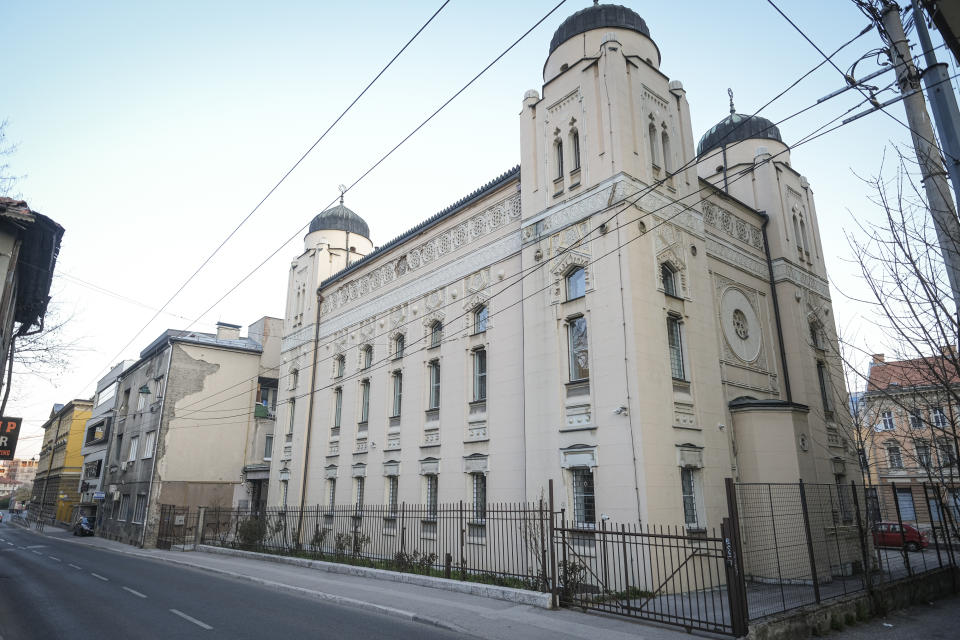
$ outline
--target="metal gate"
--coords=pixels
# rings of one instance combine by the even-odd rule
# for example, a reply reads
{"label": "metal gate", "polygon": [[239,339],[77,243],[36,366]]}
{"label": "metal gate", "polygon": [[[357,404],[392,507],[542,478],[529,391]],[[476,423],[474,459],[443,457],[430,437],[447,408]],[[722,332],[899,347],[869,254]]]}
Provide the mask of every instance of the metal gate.
{"label": "metal gate", "polygon": [[174,505],[160,505],[160,518],[156,545],[158,549],[170,549],[175,545],[183,545],[195,535],[197,514],[190,514],[188,507],[178,507]]}
{"label": "metal gate", "polygon": [[556,587],[561,605],[578,607],[659,622],[686,628],[738,636],[747,632],[739,600],[741,592],[735,587],[732,601],[727,585],[738,583],[738,542],[729,521],[725,520],[723,534],[687,530],[681,527],[630,525],[611,525],[602,519],[597,525],[566,521],[562,510],[554,529],[557,568]]}

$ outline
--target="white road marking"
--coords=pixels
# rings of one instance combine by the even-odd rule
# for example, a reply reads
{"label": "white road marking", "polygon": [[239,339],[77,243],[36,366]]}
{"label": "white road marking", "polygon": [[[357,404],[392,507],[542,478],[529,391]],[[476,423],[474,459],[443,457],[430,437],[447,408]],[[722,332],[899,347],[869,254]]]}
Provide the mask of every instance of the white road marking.
{"label": "white road marking", "polygon": [[109,581],[109,579],[96,573],[90,572],[92,576],[103,581]]}
{"label": "white road marking", "polygon": [[83,569],[81,567],[74,564],[69,564],[67,565],[75,569],[79,570]]}
{"label": "white road marking", "polygon": [[144,594],[125,586],[122,587],[122,588],[132,594],[141,598],[146,598],[148,597]]}
{"label": "white road marking", "polygon": [[49,556],[48,554],[48,557],[52,560],[57,562],[61,562],[62,561],[58,558],[53,556]]}
{"label": "white road marking", "polygon": [[13,546],[14,546],[14,543],[10,542],[7,542],[8,545]]}
{"label": "white road marking", "polygon": [[212,630],[213,627],[176,609],[170,609],[169,611],[174,614],[199,626],[207,630]]}
{"label": "white road marking", "polygon": [[42,555],[42,553],[41,551],[34,550],[32,551],[34,554],[41,555]]}

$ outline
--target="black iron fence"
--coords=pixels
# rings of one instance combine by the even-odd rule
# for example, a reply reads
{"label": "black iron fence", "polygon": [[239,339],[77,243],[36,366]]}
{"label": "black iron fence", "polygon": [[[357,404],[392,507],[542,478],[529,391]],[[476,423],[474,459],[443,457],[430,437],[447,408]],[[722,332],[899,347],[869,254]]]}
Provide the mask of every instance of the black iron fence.
{"label": "black iron fence", "polygon": [[200,525],[202,510],[190,510],[189,508],[172,505],[161,505],[160,512],[160,518],[158,527],[157,548],[164,549],[176,549],[185,550],[194,548],[201,540],[201,529]]}
{"label": "black iron fence", "polygon": [[202,530],[199,540],[204,544],[332,561],[545,591],[549,590],[547,558],[550,522],[549,511],[543,503],[492,503],[480,506],[462,502],[432,506],[419,504],[315,506],[301,509],[268,508],[259,511],[207,509],[203,515]]}
{"label": "black iron fence", "polygon": [[876,585],[956,564],[953,535],[956,512],[941,502],[946,492],[942,488],[924,484],[885,484],[875,487],[850,484],[806,484],[801,482],[788,484],[735,484],[736,505],[742,549],[744,580],[749,619],[754,619],[857,592],[868,591]]}

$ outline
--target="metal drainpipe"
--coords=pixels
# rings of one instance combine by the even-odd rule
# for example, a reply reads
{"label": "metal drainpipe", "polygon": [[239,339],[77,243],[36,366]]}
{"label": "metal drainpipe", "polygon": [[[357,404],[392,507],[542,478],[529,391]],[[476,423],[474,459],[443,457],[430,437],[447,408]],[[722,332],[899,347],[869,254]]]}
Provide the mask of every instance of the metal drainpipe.
{"label": "metal drainpipe", "polygon": [[[140,547],[144,548],[146,531],[150,520],[149,516],[152,504],[152,492],[154,476],[156,472],[157,453],[161,442],[161,431],[167,392],[165,391],[161,404],[156,431],[157,435],[154,442],[154,451],[152,456],[150,480],[148,485],[147,502],[147,512],[144,519],[141,536]],[[169,389],[169,376],[173,354],[172,349],[173,343],[168,338],[168,360],[164,379],[165,389]]]}
{"label": "metal drainpipe", "polygon": [[767,229],[770,219],[768,215],[764,210],[759,212],[763,218],[762,231],[764,247],[767,263],[775,319],[780,356],[783,368],[783,373],[784,385],[786,392],[787,402],[792,403],[792,394],[789,375],[789,371],[783,337],[780,310],[777,290],[775,285],[772,261],[768,239]]}
{"label": "metal drainpipe", "polygon": [[304,514],[304,506],[308,480],[308,467],[310,448],[310,442],[313,418],[314,408],[319,340],[320,318],[321,306],[323,299],[319,286],[316,291],[317,297],[315,320],[315,329],[313,345],[313,352],[310,391],[305,439],[305,451],[301,482],[301,492],[297,534],[299,539],[302,534],[302,526]]}
{"label": "metal drainpipe", "polygon": [[726,145],[722,145],[723,172],[724,184],[724,192],[729,196],[728,179],[727,166],[727,162]]}

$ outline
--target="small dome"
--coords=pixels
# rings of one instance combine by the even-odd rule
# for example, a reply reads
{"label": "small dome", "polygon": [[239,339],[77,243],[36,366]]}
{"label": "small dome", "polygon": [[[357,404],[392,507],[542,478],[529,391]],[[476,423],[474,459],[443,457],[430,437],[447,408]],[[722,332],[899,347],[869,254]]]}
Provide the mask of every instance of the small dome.
{"label": "small dome", "polygon": [[322,212],[314,217],[309,226],[309,233],[321,230],[339,230],[357,234],[369,240],[370,236],[367,223],[357,214],[341,203]]}
{"label": "small dome", "polygon": [[618,28],[632,30],[650,38],[650,32],[644,20],[632,10],[624,6],[607,4],[596,4],[571,15],[565,20],[555,32],[551,41],[549,50],[551,54],[562,44],[573,37],[591,30],[605,28]]}
{"label": "small dome", "polygon": [[701,156],[714,149],[748,139],[768,139],[783,142],[778,128],[769,120],[762,117],[732,113],[705,133],[698,144],[697,155]]}

